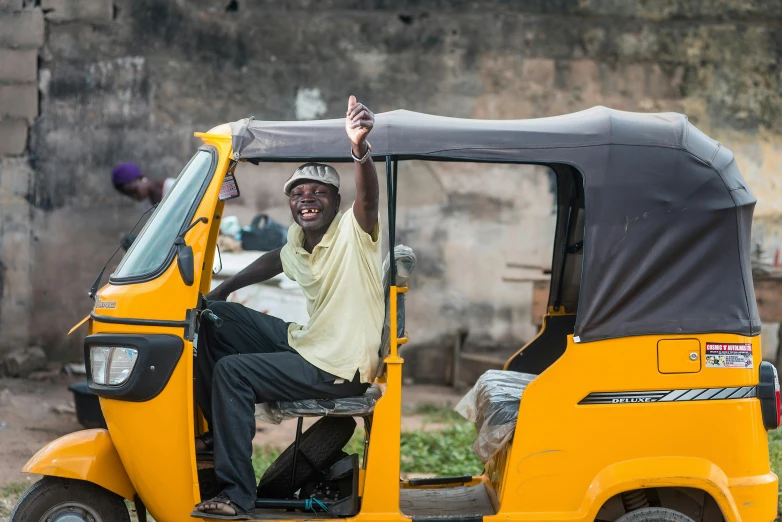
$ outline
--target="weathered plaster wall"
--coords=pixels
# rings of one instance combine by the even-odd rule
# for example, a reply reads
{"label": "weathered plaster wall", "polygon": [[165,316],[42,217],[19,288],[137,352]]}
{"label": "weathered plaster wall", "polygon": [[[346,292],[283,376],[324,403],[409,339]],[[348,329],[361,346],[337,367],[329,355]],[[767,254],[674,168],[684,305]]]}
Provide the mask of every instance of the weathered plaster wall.
{"label": "weathered plaster wall", "polygon": [[[782,165],[782,91],[782,4],[776,0],[662,0],[658,2],[606,0],[444,1],[295,0],[291,2],[106,0],[0,0],[0,52],[0,86],[0,154],[14,158],[2,160],[0,188],[14,178],[14,191],[1,190],[0,273],[2,296],[0,350],[27,340],[42,344],[52,356],[78,356],[80,339],[65,339],[64,332],[91,308],[85,292],[124,231],[134,223],[141,208],[115,195],[107,176],[115,162],[135,160],[154,178],[177,173],[197,144],[191,132],[249,115],[267,119],[340,117],[348,94],[356,94],[377,112],[400,108],[444,115],[483,118],[525,118],[561,114],[601,104],[620,109],[643,111],[674,110],[688,114],[695,124],[733,149],[758,200],[757,213],[767,248],[782,243],[782,189],[775,178]],[[409,326],[417,340],[432,343],[461,324],[469,324],[472,339],[517,342],[530,337],[528,285],[500,285],[498,272],[505,261],[547,262],[550,221],[549,182],[545,173],[508,168],[406,165],[402,169],[400,238],[421,252],[418,287],[409,300],[421,319]],[[247,217],[254,208],[272,207],[284,219],[284,203],[277,190],[288,171],[281,167],[267,174],[274,189],[260,189],[233,210]]]}

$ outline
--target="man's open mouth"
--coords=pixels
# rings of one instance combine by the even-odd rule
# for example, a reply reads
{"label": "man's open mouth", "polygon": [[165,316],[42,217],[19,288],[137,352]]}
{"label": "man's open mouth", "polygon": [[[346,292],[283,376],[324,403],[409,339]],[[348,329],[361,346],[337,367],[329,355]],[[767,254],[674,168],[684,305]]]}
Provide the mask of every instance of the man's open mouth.
{"label": "man's open mouth", "polygon": [[307,220],[312,220],[317,218],[320,212],[319,209],[312,208],[308,208],[300,211],[299,213],[302,219]]}

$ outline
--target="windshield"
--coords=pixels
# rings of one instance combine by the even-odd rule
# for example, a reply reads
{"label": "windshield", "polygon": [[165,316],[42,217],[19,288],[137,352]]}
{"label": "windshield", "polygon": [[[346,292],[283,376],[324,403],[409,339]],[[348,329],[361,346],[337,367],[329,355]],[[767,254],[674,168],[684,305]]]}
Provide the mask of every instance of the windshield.
{"label": "windshield", "polygon": [[157,208],[122,260],[111,280],[137,279],[153,275],[167,266],[173,258],[172,251],[176,237],[189,223],[184,222],[190,220],[203,186],[207,183],[213,168],[214,156],[210,151],[201,149],[194,156],[179,175],[173,187]]}

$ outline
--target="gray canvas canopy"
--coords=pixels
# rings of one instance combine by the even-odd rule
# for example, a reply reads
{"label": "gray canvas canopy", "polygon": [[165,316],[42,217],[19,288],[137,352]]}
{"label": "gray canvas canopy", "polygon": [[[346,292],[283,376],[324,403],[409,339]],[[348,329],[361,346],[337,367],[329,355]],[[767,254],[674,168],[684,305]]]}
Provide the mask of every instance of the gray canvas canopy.
{"label": "gray canvas canopy", "polygon": [[[689,334],[719,332],[752,336],[761,332],[750,265],[750,231],[755,200],[737,168],[732,152],[698,130],[681,113],[638,114],[598,107],[577,113],[532,120],[471,120],[428,115],[401,110],[376,115],[375,126],[370,135],[374,160],[425,160],[547,164],[557,175],[558,220],[553,259],[549,305],[577,313],[574,336],[580,342],[644,334]],[[352,161],[344,128],[344,119],[290,122],[260,121],[251,118],[231,123],[235,158],[256,161]]]}

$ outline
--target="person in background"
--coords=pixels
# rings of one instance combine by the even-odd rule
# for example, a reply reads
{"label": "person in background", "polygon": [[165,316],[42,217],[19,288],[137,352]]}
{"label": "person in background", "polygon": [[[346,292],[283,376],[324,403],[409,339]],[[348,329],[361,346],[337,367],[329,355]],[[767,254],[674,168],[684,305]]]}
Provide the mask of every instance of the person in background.
{"label": "person in background", "polygon": [[112,183],[117,190],[124,195],[138,201],[148,200],[151,205],[157,205],[165,196],[169,192],[175,181],[175,178],[167,178],[164,180],[151,180],[144,176],[140,168],[135,163],[121,163],[114,168],[112,172]]}

